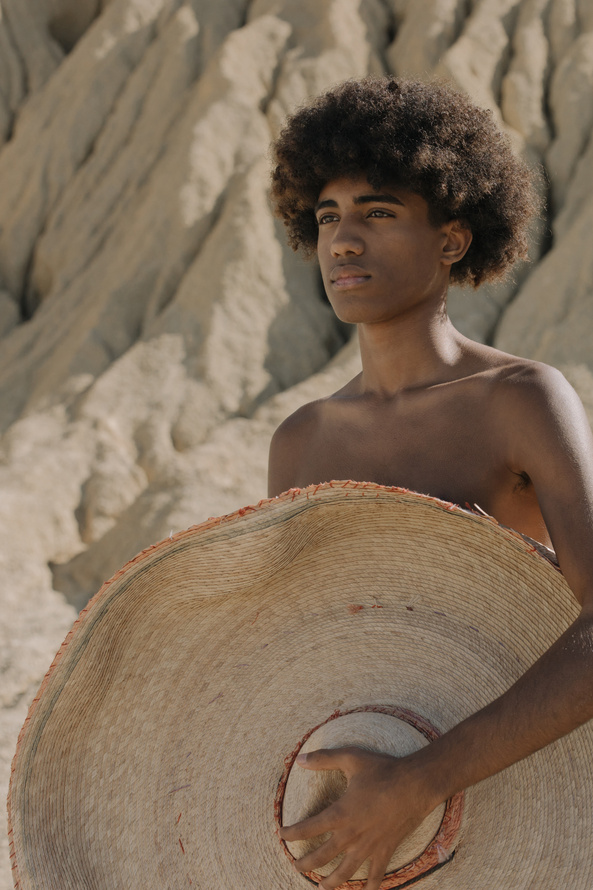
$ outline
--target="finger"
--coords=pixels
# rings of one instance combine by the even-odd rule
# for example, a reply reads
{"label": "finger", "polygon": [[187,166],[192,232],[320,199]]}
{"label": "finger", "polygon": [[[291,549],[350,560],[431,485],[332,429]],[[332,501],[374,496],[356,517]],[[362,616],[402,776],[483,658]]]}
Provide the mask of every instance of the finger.
{"label": "finger", "polygon": [[296,764],[306,769],[321,770],[343,770],[349,766],[351,758],[351,748],[347,748],[324,749],[320,749],[306,753],[300,753],[296,758]]}
{"label": "finger", "polygon": [[342,843],[333,836],[317,848],[294,862],[294,864],[298,871],[303,872],[311,871],[332,861],[344,848],[344,843]]}
{"label": "finger", "polygon": [[379,890],[381,884],[385,875],[391,856],[387,858],[377,858],[370,861],[367,880],[364,886],[364,890]]}
{"label": "finger", "polygon": [[319,890],[334,890],[347,881],[354,875],[364,862],[366,857],[362,858],[354,853],[347,855],[336,869],[319,884]]}
{"label": "finger", "polygon": [[281,838],[286,841],[306,840],[332,830],[335,826],[335,822],[332,814],[333,807],[331,806],[317,814],[303,820],[290,826],[283,826],[279,829],[278,833]]}

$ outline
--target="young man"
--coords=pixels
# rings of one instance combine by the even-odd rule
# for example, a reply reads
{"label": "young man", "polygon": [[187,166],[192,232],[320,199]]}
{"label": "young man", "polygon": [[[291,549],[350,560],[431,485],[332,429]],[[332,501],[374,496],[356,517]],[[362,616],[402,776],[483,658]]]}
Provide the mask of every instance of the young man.
{"label": "young man", "polygon": [[477,504],[498,521],[555,548],[564,574],[582,608],[579,618],[508,692],[425,748],[401,760],[356,749],[312,752],[301,765],[310,769],[342,769],[349,781],[345,795],[322,812],[280,832],[286,841],[331,834],[323,845],[297,862],[300,872],[315,869],[344,851],[342,863],[320,885],[323,890],[334,890],[370,858],[367,890],[378,890],[392,851],[441,802],[559,738],[593,716],[593,438],[580,400],[558,371],[468,340],[453,327],[445,310],[449,280],[477,284],[501,274],[525,249],[525,229],[534,207],[527,171],[512,153],[488,114],[442,86],[386,79],[345,84],[295,114],[278,140],[272,192],[293,246],[316,251],[329,301],[340,319],[358,326],[363,371],[340,391],[300,409],[282,424],[272,440],[269,475],[270,494],[333,479],[353,479],[403,487],[461,504]]}

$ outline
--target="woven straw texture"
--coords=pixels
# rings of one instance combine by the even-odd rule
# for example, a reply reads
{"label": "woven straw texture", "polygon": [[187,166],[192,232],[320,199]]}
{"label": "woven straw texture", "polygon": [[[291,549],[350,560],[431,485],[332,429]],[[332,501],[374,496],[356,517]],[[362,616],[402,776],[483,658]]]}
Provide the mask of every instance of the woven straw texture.
{"label": "woven straw texture", "polygon": [[[285,495],[188,530],[140,554],[100,590],[64,642],[28,714],[14,759],[9,804],[11,853],[16,887],[88,890],[197,887],[201,890],[303,890],[312,884],[292,869],[288,854],[276,835],[279,782],[304,738],[338,712],[411,712],[442,733],[505,691],[574,619],[578,610],[560,573],[525,540],[491,520],[422,496],[369,484],[331,483]],[[413,883],[422,890],[559,890],[591,890],[593,883],[592,811],[593,731],[588,724],[527,760],[467,791],[453,857]]]}

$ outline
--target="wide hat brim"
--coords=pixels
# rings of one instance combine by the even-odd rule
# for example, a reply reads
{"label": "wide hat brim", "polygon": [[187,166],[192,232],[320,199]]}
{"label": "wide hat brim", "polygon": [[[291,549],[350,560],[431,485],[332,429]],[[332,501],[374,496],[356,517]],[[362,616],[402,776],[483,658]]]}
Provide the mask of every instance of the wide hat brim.
{"label": "wide hat brim", "polygon": [[[335,482],[287,494],[185,531],[140,554],[103,587],[80,617],[55,658],[21,732],[13,766],[9,798],[10,842],[16,888],[199,888],[203,890],[304,890],[310,880],[296,873],[276,832],[292,777],[306,773],[291,762],[316,727],[338,728],[329,744],[340,744],[340,726],[373,718],[425,736],[445,731],[503,693],[576,618],[577,606],[559,571],[527,540],[491,520],[431,498],[369,484]],[[384,887],[416,885],[424,890],[590,889],[593,884],[592,728],[588,725],[456,798],[409,859],[399,864]]]}

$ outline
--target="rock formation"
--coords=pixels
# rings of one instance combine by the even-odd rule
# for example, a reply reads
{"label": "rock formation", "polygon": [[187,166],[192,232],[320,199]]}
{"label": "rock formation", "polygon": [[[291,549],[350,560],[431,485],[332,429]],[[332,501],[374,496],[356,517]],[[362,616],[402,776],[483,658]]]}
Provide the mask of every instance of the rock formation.
{"label": "rock formation", "polygon": [[[589,0],[176,0],[0,0],[0,525],[0,609],[0,781],[6,785],[17,734],[32,696],[78,609],[112,573],[139,550],[174,531],[265,496],[267,446],[274,427],[301,403],[336,388],[357,371],[356,345],[327,308],[315,266],[290,252],[267,201],[268,145],[290,109],[342,79],[372,73],[446,77],[492,111],[540,175],[546,217],[533,229],[532,258],[509,281],[472,291],[453,289],[450,308],[457,325],[472,336],[561,367],[579,391],[593,419],[593,252],[588,244],[593,223],[593,10]],[[0,890],[12,887],[7,856],[2,853]]]}

